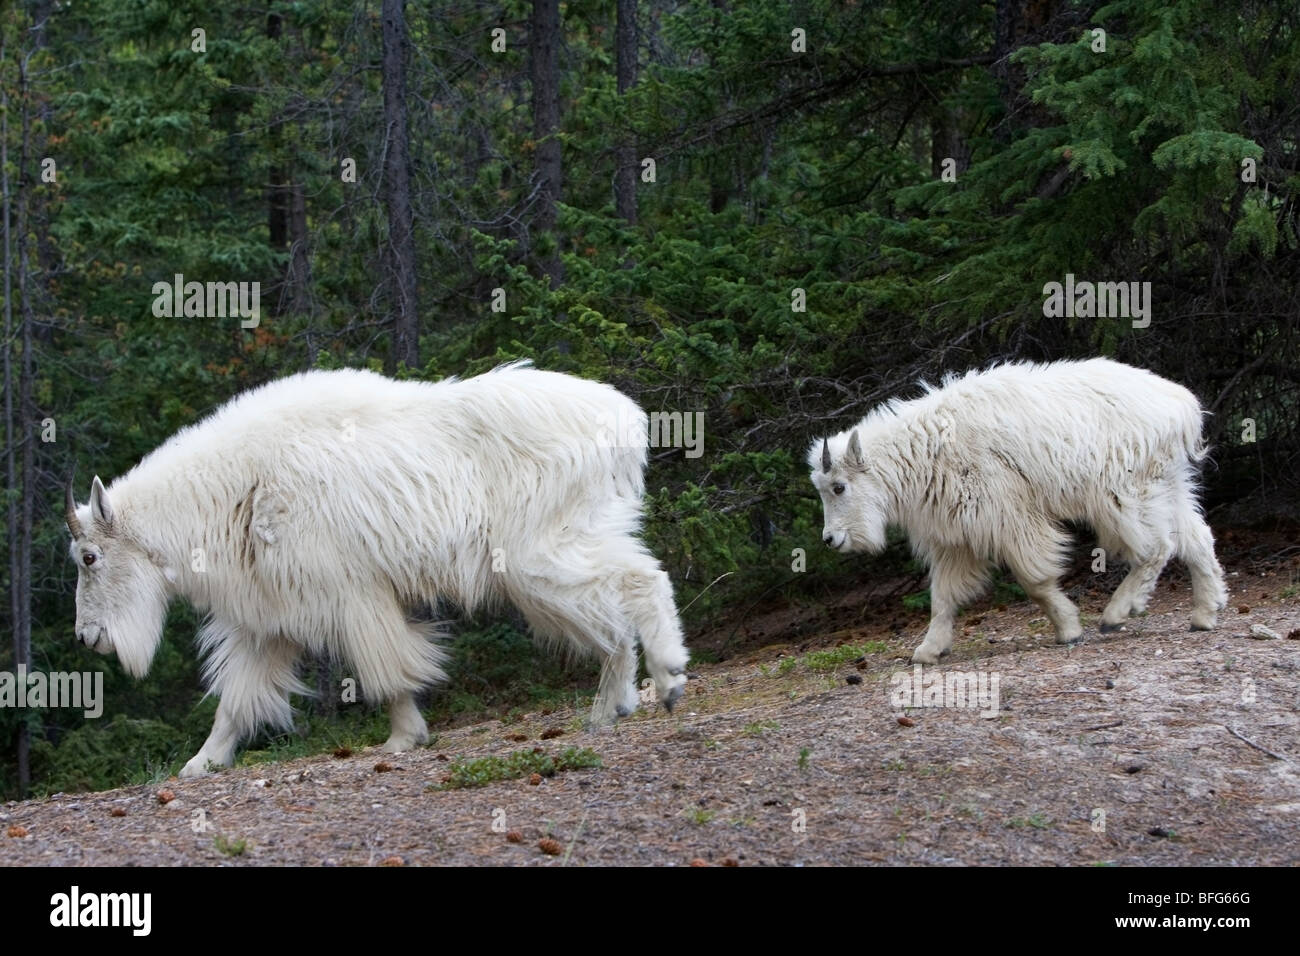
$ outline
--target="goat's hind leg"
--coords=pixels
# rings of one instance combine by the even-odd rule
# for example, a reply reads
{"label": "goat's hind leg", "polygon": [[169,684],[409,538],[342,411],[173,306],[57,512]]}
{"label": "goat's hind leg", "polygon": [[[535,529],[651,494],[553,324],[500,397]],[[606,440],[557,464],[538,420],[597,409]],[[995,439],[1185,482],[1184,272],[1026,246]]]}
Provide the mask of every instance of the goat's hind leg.
{"label": "goat's hind leg", "polygon": [[1116,589],[1103,612],[1099,622],[1099,630],[1104,633],[1118,630],[1130,616],[1142,613],[1146,608],[1161,572],[1174,551],[1174,515],[1172,501],[1173,491],[1162,482],[1152,487],[1144,497],[1130,496],[1127,500],[1128,507],[1118,510],[1107,519],[1106,539],[1113,544],[1118,543],[1129,557],[1130,571]]}
{"label": "goat's hind leg", "polygon": [[1180,505],[1176,518],[1178,530],[1177,543],[1177,555],[1186,563],[1192,579],[1193,607],[1190,618],[1190,625],[1192,630],[1212,630],[1217,622],[1217,612],[1227,604],[1228,594],[1223,570],[1214,552],[1213,534],[1193,502],[1189,491]]}
{"label": "goat's hind leg", "polygon": [[639,703],[635,680],[637,658],[634,636],[639,636],[649,674],[654,681],[658,698],[669,710],[683,693],[687,655],[668,577],[634,537],[628,536],[609,540],[592,536],[574,543],[572,560],[559,560],[552,554],[530,556],[507,584],[509,596],[539,635],[566,640],[580,650],[596,653],[602,660],[600,686],[591,716],[591,725],[605,724],[634,711]]}
{"label": "goat's hind leg", "polygon": [[506,581],[506,594],[524,616],[535,634],[544,640],[563,645],[580,654],[594,654],[601,662],[599,686],[588,722],[592,728],[611,724],[619,717],[631,714],[638,705],[635,680],[637,660],[633,628],[621,604],[617,568],[610,568],[605,561],[596,559],[603,549],[603,542],[595,539],[576,542],[573,561],[548,553],[530,555],[517,561],[518,566]]}
{"label": "goat's hind leg", "polygon": [[1007,556],[1008,564],[1027,595],[1042,607],[1055,630],[1058,644],[1073,644],[1083,635],[1078,610],[1061,589],[1059,583],[1065,561],[1064,557],[1069,541],[1066,533],[1048,521],[1027,526],[1014,552]]}
{"label": "goat's hind leg", "polygon": [[1129,573],[1117,588],[1102,614],[1098,629],[1103,633],[1119,630],[1130,616],[1142,613],[1146,608],[1159,577],[1173,551],[1172,543],[1162,539],[1154,547],[1153,551],[1140,558],[1136,557]]}

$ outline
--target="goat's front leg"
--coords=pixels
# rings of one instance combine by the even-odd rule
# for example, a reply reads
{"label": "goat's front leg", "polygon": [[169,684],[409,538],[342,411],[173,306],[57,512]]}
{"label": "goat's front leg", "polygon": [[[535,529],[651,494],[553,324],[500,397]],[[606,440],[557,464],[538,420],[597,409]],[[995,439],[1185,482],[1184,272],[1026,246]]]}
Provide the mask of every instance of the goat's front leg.
{"label": "goat's front leg", "polygon": [[427,725],[416,703],[412,693],[398,694],[389,700],[388,705],[390,720],[390,736],[382,748],[385,752],[399,753],[411,750],[427,742],[429,737]]}
{"label": "goat's front leg", "polygon": [[209,766],[226,767],[232,765],[238,744],[265,723],[284,730],[293,727],[290,692],[305,690],[296,679],[295,668],[301,649],[283,638],[268,638],[258,641],[235,635],[217,643],[209,666],[214,675],[212,690],[220,699],[211,733],[199,751],[181,770],[180,777],[196,777],[208,772]]}
{"label": "goat's front leg", "polygon": [[950,650],[954,639],[953,629],[957,612],[961,605],[973,599],[983,590],[987,579],[987,564],[964,549],[937,553],[932,562],[930,590],[931,606],[931,621],[924,639],[913,653],[912,662],[926,665],[936,664],[941,656]]}
{"label": "goat's front leg", "polygon": [[223,697],[219,704],[211,732],[197,754],[188,761],[179,773],[180,778],[198,777],[209,772],[209,765],[218,768],[229,766],[233,761],[236,748],[242,735],[240,728],[241,722],[232,716],[233,707],[231,702],[234,698]]}

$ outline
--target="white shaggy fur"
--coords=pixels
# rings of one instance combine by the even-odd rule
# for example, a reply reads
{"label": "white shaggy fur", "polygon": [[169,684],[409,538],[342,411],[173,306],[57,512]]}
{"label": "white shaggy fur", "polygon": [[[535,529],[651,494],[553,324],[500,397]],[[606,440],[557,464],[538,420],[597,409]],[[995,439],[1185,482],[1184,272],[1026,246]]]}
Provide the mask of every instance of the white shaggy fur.
{"label": "white shaggy fur", "polygon": [[931,624],[912,660],[931,665],[951,648],[956,610],[982,593],[993,565],[1007,565],[1028,594],[1044,608],[1062,644],[1082,636],[1077,609],[1058,586],[1070,540],[1060,523],[1069,520],[1090,523],[1109,561],[1126,560],[1132,568],[1101,615],[1101,630],[1111,630],[1145,608],[1164,564],[1175,555],[1190,567],[1193,590],[1192,628],[1211,629],[1228,597],[1212,536],[1195,500],[1195,465],[1204,458],[1201,406],[1189,391],[1149,372],[1104,359],[1043,364],[1012,364],[945,380],[943,387],[912,401],[894,401],[873,411],[851,430],[814,443],[807,460],[825,508],[824,542],[840,551],[880,551],[885,546],[887,525],[900,526],[931,571]]}
{"label": "white shaggy fur", "polygon": [[539,636],[604,659],[592,721],[601,724],[636,708],[637,634],[660,700],[669,708],[682,693],[687,655],[667,576],[639,540],[647,439],[645,414],[611,386],[515,364],[466,381],[400,382],[359,370],[307,372],[247,392],[161,446],[106,490],[96,477],[90,503],[74,510],[72,554],[78,563],[77,636],[90,647],[117,655],[131,674],[144,675],[158,646],[167,603],[180,596],[209,613],[199,635],[207,684],[221,700],[211,736],[181,774],[188,777],[231,762],[237,744],[260,725],[291,726],[290,693],[303,690],[294,673],[303,650],[328,651],[344,662],[369,698],[388,702],[393,730],[386,749],[402,751],[428,738],[412,694],[444,677],[442,652],[426,626],[408,620],[412,608],[443,596],[467,610],[505,601],[515,604]]}

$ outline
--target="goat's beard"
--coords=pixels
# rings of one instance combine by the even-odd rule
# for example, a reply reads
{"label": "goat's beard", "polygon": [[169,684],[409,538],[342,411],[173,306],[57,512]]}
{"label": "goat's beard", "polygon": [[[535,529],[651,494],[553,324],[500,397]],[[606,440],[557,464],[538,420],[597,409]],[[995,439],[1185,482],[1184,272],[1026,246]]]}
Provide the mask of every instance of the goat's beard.
{"label": "goat's beard", "polygon": [[130,605],[113,614],[107,629],[112,648],[125,671],[134,678],[141,679],[148,674],[153,659],[161,642],[167,604],[167,598],[160,587],[149,587],[147,593],[137,595]]}

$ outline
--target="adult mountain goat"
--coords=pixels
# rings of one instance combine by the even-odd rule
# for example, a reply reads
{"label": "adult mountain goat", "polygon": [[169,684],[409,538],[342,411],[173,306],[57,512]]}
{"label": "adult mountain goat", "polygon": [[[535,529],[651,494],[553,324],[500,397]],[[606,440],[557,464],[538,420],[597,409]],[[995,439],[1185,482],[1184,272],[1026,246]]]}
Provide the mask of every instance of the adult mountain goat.
{"label": "adult mountain goat", "polygon": [[1228,596],[1212,537],[1195,500],[1194,466],[1204,458],[1201,408],[1191,392],[1149,372],[1104,359],[1038,364],[1012,364],[945,380],[944,386],[912,401],[894,401],[873,411],[853,429],[813,444],[808,461],[825,510],[824,542],[836,550],[878,552],[885,547],[887,524],[901,527],[931,571],[931,623],[912,660],[931,665],[952,647],[954,618],[959,606],[979,596],[994,565],[1007,565],[1030,597],[1042,605],[1061,643],[1072,643],[1082,635],[1077,609],[1058,587],[1070,539],[1060,523],[1073,520],[1090,523],[1108,560],[1123,559],[1132,567],[1101,616],[1101,630],[1112,630],[1144,608],[1169,557],[1179,556],[1190,569],[1193,593],[1192,628],[1211,629]]}
{"label": "adult mountain goat", "polygon": [[181,776],[230,764],[237,744],[262,724],[291,727],[290,693],[304,691],[295,674],[303,651],[330,652],[350,668],[368,698],[388,703],[392,731],[384,749],[399,752],[428,739],[413,694],[444,677],[444,653],[431,638],[432,626],[410,620],[411,609],[444,596],[468,611],[501,602],[513,602],[540,637],[598,655],[604,661],[592,721],[601,724],[636,708],[637,634],[660,701],[669,708],[683,693],[687,655],[668,577],[639,540],[647,443],[646,416],[634,402],[607,385],[514,364],[466,381],[403,382],[356,370],[306,372],[251,390],[169,440],[106,489],[96,476],[88,505],[77,507],[68,488],[66,517],[78,570],[76,639],[103,654],[115,652],[128,672],[144,676],[160,641],[165,612],[172,598],[184,597],[209,615],[199,634],[207,684],[220,700],[212,733]]}

